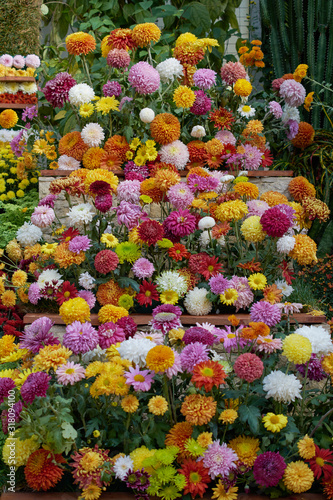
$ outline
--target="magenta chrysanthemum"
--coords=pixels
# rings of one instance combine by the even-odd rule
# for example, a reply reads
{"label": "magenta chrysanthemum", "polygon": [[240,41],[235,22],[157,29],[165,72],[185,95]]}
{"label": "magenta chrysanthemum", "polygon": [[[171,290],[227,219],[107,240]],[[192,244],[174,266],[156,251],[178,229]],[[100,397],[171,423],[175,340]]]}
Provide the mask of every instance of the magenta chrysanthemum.
{"label": "magenta chrysanthemum", "polygon": [[34,401],[36,397],[46,397],[47,389],[48,389],[51,378],[47,373],[43,372],[39,372],[35,373],[31,373],[27,378],[21,388],[21,394],[22,398],[25,402],[30,404]]}
{"label": "magenta chrysanthemum", "polygon": [[292,79],[289,79],[284,81],[281,85],[279,89],[279,93],[281,97],[285,100],[286,104],[292,107],[297,107],[303,104],[305,100],[306,94],[306,90],[302,84]]}
{"label": "magenta chrysanthemum", "polygon": [[116,344],[125,340],[125,333],[123,329],[119,325],[112,322],[108,322],[99,326],[98,331],[98,341],[101,348],[105,349],[109,347],[113,344]]}
{"label": "magenta chrysanthemum", "polygon": [[263,453],[257,457],[254,463],[253,470],[253,474],[256,481],[261,487],[270,487],[277,486],[279,482],[282,478],[286,468],[286,464],[283,458],[280,454],[281,453],[268,451]]}
{"label": "magenta chrysanthemum", "polygon": [[122,318],[117,321],[117,325],[124,330],[126,340],[134,336],[137,330],[137,326],[133,319],[129,316],[127,316]]}
{"label": "magenta chrysanthemum", "polygon": [[176,140],[171,143],[162,146],[159,152],[160,156],[162,162],[171,164],[176,166],[178,170],[183,170],[188,162],[189,160],[189,152],[187,146],[179,140]]}
{"label": "magenta chrysanthemum", "polygon": [[49,194],[39,201],[38,206],[42,205],[47,206],[51,208],[54,208],[55,201],[57,200],[58,196],[58,195]]}
{"label": "magenta chrysanthemum", "polygon": [[127,180],[120,182],[117,188],[117,194],[119,201],[126,201],[135,204],[139,202],[141,193],[140,192],[140,186],[141,184],[139,180]]}
{"label": "magenta chrysanthemum", "polygon": [[196,115],[204,115],[210,111],[212,106],[212,102],[211,100],[206,94],[203,90],[198,90],[194,91],[196,98],[194,103],[190,108],[190,112]]}
{"label": "magenta chrysanthemum", "polygon": [[152,313],[153,317],[151,323],[152,327],[157,330],[161,330],[163,333],[167,333],[170,329],[181,327],[181,323],[179,319],[182,313],[180,307],[169,304],[164,304],[155,308]]}
{"label": "magenta chrysanthemum", "polygon": [[210,89],[216,82],[216,72],[210,69],[208,69],[202,68],[204,69],[199,69],[194,73],[193,78],[194,84],[201,89]]}
{"label": "magenta chrysanthemum", "polygon": [[222,66],[220,74],[223,81],[226,85],[232,85],[239,79],[246,79],[247,75],[246,71],[244,67],[241,63],[237,62],[228,62]]}
{"label": "magenta chrysanthemum", "polygon": [[78,254],[82,251],[84,252],[88,250],[91,246],[91,241],[86,235],[80,236],[75,236],[75,237],[69,241],[69,250],[74,253]]}
{"label": "magenta chrysanthemum", "polygon": [[160,84],[160,76],[157,70],[148,63],[143,61],[141,61],[132,66],[129,72],[128,76],[128,80],[131,85],[138,93],[143,94],[152,94],[159,88]]}
{"label": "magenta chrysanthemum", "polygon": [[46,205],[42,205],[35,207],[34,211],[31,216],[31,222],[35,225],[40,228],[43,228],[48,226],[53,222],[55,218],[55,214],[53,209]]}
{"label": "magenta chrysanthemum", "polygon": [[251,321],[256,322],[262,322],[266,323],[270,327],[274,326],[281,321],[281,311],[279,307],[275,304],[271,304],[265,301],[260,301],[253,304],[251,308],[250,313]]}
{"label": "magenta chrysanthemum", "polygon": [[1,378],[0,379],[0,404],[3,403],[4,399],[8,397],[9,391],[10,391],[15,387],[15,383],[14,382],[11,378],[7,377],[3,377]]}
{"label": "magenta chrysanthemum", "polygon": [[289,220],[291,225],[295,222],[295,218],[296,210],[290,206],[284,203],[282,204],[275,205],[275,208],[279,209],[282,212],[287,216]]}
{"label": "magenta chrysanthemum", "polygon": [[38,283],[32,283],[29,288],[28,293],[29,302],[30,302],[34,305],[36,305],[40,299],[41,298],[40,289]]}
{"label": "magenta chrysanthemum", "polygon": [[47,345],[53,345],[61,343],[52,333],[50,330],[54,323],[53,321],[46,317],[42,317],[34,321],[31,325],[27,326],[20,340],[20,347],[28,350],[35,354],[39,352],[40,349]]}
{"label": "magenta chrysanthemum", "polygon": [[215,191],[219,184],[219,179],[215,177],[209,176],[211,177],[202,177],[198,175],[194,174],[189,174],[187,181],[187,184],[190,189],[193,193],[199,192],[210,191]]}
{"label": "magenta chrysanthemum", "polygon": [[209,355],[209,348],[200,342],[193,342],[195,343],[188,344],[182,351],[180,355],[182,369],[187,371],[192,372],[193,367],[197,364],[203,361],[207,361],[209,358],[208,353]]}
{"label": "magenta chrysanthemum", "polygon": [[264,367],[263,363],[260,358],[256,355],[251,353],[244,353],[239,356],[234,364],[234,370],[237,377],[250,383],[260,378],[263,372]]}
{"label": "magenta chrysanthemum", "polygon": [[217,295],[222,294],[224,293],[226,289],[230,288],[230,284],[228,280],[221,274],[217,274],[209,279],[209,285],[212,292],[213,293]]}
{"label": "magenta chrysanthemum", "polygon": [[180,183],[175,185],[174,185],[168,190],[167,194],[169,202],[178,210],[181,209],[185,209],[190,206],[193,200],[194,200],[194,196],[192,192],[188,186],[184,183]]}
{"label": "magenta chrysanthemum", "polygon": [[257,170],[260,166],[262,162],[262,152],[255,146],[253,146],[249,144],[245,144],[244,149],[245,150],[244,155],[244,166],[246,170]]}
{"label": "magenta chrysanthemum", "polygon": [[269,110],[273,115],[276,119],[280,119],[282,117],[283,113],[282,107],[281,106],[278,102],[274,101],[271,101],[269,104]]}
{"label": "magenta chrysanthemum", "polygon": [[119,224],[123,224],[130,230],[137,226],[142,215],[142,211],[140,206],[130,203],[126,201],[121,201],[119,205],[116,209],[117,215],[117,219]]}
{"label": "magenta chrysanthemum", "polygon": [[[126,181],[127,180],[134,180],[136,179],[141,181],[149,177],[149,171],[147,166],[146,165],[140,166],[136,165],[133,161],[130,161],[125,164],[124,171]],[[130,174],[136,174],[141,177],[130,177]]]}
{"label": "magenta chrysanthemum", "polygon": [[212,346],[215,342],[215,336],[211,333],[205,329],[201,327],[196,326],[188,329],[186,331],[182,339],[182,340],[185,344],[186,345],[192,344],[196,342],[209,346]]}
{"label": "magenta chrysanthemum", "polygon": [[121,68],[125,68],[127,69],[131,61],[131,59],[129,53],[124,49],[119,49],[115,48],[111,50],[110,50],[107,56],[107,64],[112,67],[120,69]]}
{"label": "magenta chrysanthemum", "polygon": [[68,101],[68,95],[69,91],[73,86],[77,84],[76,80],[67,72],[62,72],[57,74],[55,78],[47,82],[43,90],[45,97],[50,104],[55,108],[61,108],[65,105],[63,104]]}
{"label": "magenta chrysanthemum", "polygon": [[205,467],[209,469],[209,474],[213,480],[218,476],[227,477],[232,470],[236,469],[236,462],[239,458],[232,448],[228,448],[225,442],[221,445],[219,441],[215,441],[209,445],[203,457],[203,463]]}
{"label": "magenta chrysanthemum", "polygon": [[297,363],[296,368],[303,377],[305,377],[306,370],[307,372],[307,378],[310,380],[318,381],[318,382],[324,379],[325,378],[327,378],[328,374],[326,374],[322,368],[321,359],[318,359],[316,354],[312,354],[310,359],[308,363],[306,364],[298,364]]}
{"label": "magenta chrysanthemum", "polygon": [[143,370],[138,367],[134,368],[135,367],[130,366],[128,372],[125,372],[124,376],[126,379],[126,384],[131,385],[135,391],[145,391],[143,392],[149,391],[153,382],[154,376],[154,372],[150,372],[149,370]]}
{"label": "magenta chrysanthemum", "polygon": [[250,200],[246,202],[249,211],[246,217],[255,216],[262,216],[266,210],[270,208],[268,204],[264,201],[260,200]]}
{"label": "magenta chrysanthemum", "polygon": [[139,258],[134,264],[132,268],[133,275],[140,279],[148,278],[152,276],[155,270],[154,266],[148,259],[144,258]]}
{"label": "magenta chrysanthemum", "polygon": [[67,363],[57,368],[56,373],[58,382],[63,385],[74,385],[74,383],[79,381],[85,378],[85,369],[82,365],[69,361]]}
{"label": "magenta chrysanthemum", "polygon": [[196,217],[193,215],[187,210],[182,210],[171,212],[168,217],[164,220],[163,225],[166,229],[169,232],[175,236],[182,238],[194,232],[196,228]]}
{"label": "magenta chrysanthemum", "polygon": [[83,354],[92,350],[96,347],[99,341],[99,337],[97,332],[92,326],[89,322],[82,323],[78,321],[75,321],[71,324],[66,326],[66,331],[63,338],[63,345],[71,350],[75,354]]}
{"label": "magenta chrysanthemum", "polygon": [[108,82],[104,85],[103,86],[103,93],[104,97],[111,97],[113,96],[118,97],[120,96],[122,92],[121,85],[116,81],[106,81]]}
{"label": "magenta chrysanthemum", "polygon": [[275,206],[266,210],[264,214],[260,217],[260,223],[264,231],[266,232],[268,236],[275,237],[282,237],[291,226],[292,224],[289,218],[285,213]]}

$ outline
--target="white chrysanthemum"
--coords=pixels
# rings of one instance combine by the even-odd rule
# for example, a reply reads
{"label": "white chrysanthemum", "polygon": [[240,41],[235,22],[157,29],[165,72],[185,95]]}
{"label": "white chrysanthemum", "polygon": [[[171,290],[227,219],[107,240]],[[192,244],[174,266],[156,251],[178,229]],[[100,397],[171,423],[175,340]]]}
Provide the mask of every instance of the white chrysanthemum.
{"label": "white chrysanthemum", "polygon": [[302,386],[300,382],[294,374],[286,374],[279,370],[274,370],[268,375],[263,379],[263,390],[267,393],[266,397],[267,399],[271,397],[276,401],[285,403],[286,404],[295,401],[296,397],[302,399],[301,392]]}
{"label": "white chrysanthemum", "polygon": [[94,288],[95,286],[95,278],[91,276],[88,272],[84,272],[83,274],[82,272],[79,278],[79,285],[85,289],[86,290],[90,290]]}
{"label": "white chrysanthemum", "polygon": [[[238,174],[238,178],[240,176],[247,176],[249,172],[246,170],[242,171],[241,170]],[[266,150],[267,148],[267,143],[266,145]]]}
{"label": "white chrysanthemum", "polygon": [[21,91],[26,94],[30,95],[35,94],[38,90],[38,88],[35,82],[24,82],[19,85]]}
{"label": "white chrysanthemum", "polygon": [[217,243],[221,246],[225,246],[226,244],[225,238],[224,235],[221,235],[220,237],[216,239]]}
{"label": "white chrysanthemum", "polygon": [[4,93],[7,93],[12,95],[16,94],[19,90],[21,90],[23,89],[20,89],[20,85],[18,83],[14,82],[7,82],[4,87]]}
{"label": "white chrysanthemum", "polygon": [[2,129],[0,131],[0,142],[11,142],[20,132],[20,130],[15,131],[17,130],[8,129],[10,130]]}
{"label": "white chrysanthemum", "polygon": [[83,104],[88,103],[95,98],[95,93],[92,87],[85,83],[81,83],[81,84],[74,85],[69,91],[68,95],[69,101],[72,105],[80,107]]}
{"label": "white chrysanthemum", "polygon": [[42,238],[43,234],[41,229],[30,222],[26,222],[17,230],[16,237],[17,240],[23,247],[28,246],[33,246]]}
{"label": "white chrysanthemum", "polygon": [[333,352],[333,345],[329,331],[322,326],[310,325],[312,326],[303,326],[295,330],[294,332],[307,338],[310,340],[312,347],[312,353],[320,355],[326,355]]}
{"label": "white chrysanthemum", "polygon": [[284,254],[288,254],[294,248],[296,241],[294,237],[292,236],[285,235],[283,236],[277,240],[277,251],[280,253]]}
{"label": "white chrysanthemum", "polygon": [[87,353],[82,354],[82,361],[84,364],[88,364],[95,361],[107,361],[106,354],[105,356],[106,350],[107,349],[103,349],[98,345],[97,347],[92,350],[87,352]]}
{"label": "white chrysanthemum", "polygon": [[214,218],[209,216],[206,216],[199,220],[198,224],[198,228],[201,230],[203,230],[210,229],[216,225]]}
{"label": "white chrysanthemum", "polygon": [[208,246],[210,242],[210,237],[209,232],[210,231],[206,230],[202,232],[199,238],[200,245],[203,247],[207,247]]}
{"label": "white chrysanthemum", "polygon": [[87,144],[90,147],[98,147],[101,143],[104,140],[105,136],[103,129],[98,123],[89,123],[82,129],[81,134],[82,139],[86,145]]}
{"label": "white chrysanthemum", "polygon": [[70,157],[66,155],[62,155],[57,159],[58,165],[58,169],[61,170],[76,170],[80,168],[80,162],[74,158]]}
{"label": "white chrysanthemum", "polygon": [[277,288],[281,290],[284,297],[289,297],[293,291],[294,290],[292,286],[288,285],[288,283],[284,280],[276,280],[275,283],[277,287]]}
{"label": "white chrysanthemum", "polygon": [[162,83],[167,83],[172,82],[175,78],[179,78],[183,77],[183,67],[181,63],[177,59],[173,58],[168,58],[157,65],[156,68],[160,76]]}
{"label": "white chrysanthemum", "polygon": [[55,288],[58,288],[63,282],[61,274],[57,271],[53,269],[47,269],[41,273],[38,279],[37,283],[41,291],[44,288],[46,283],[52,283]]}
{"label": "white chrysanthemum", "polygon": [[201,288],[195,287],[193,290],[189,291],[185,298],[184,303],[185,307],[189,314],[194,315],[205,315],[210,313],[212,309],[212,304],[206,296],[208,292],[205,288]]}
{"label": "white chrysanthemum", "polygon": [[150,123],[154,120],[155,116],[155,112],[150,108],[146,107],[148,108],[143,108],[140,112],[139,116],[141,121],[144,123]]}
{"label": "white chrysanthemum", "polygon": [[285,105],[283,109],[283,114],[281,120],[283,124],[288,124],[286,123],[290,120],[297,121],[299,124],[300,120],[300,115],[299,111],[296,107],[292,107],[287,105]]}
{"label": "white chrysanthemum", "polygon": [[203,126],[197,125],[193,127],[190,135],[195,138],[199,139],[203,138],[206,134],[205,129]]}
{"label": "white chrysanthemum", "polygon": [[177,293],[181,297],[186,293],[187,289],[187,284],[186,279],[182,276],[176,271],[163,271],[159,277],[157,277],[155,281],[157,285],[157,290],[161,293],[168,290],[172,290]]}
{"label": "white chrysanthemum", "polygon": [[122,359],[126,359],[144,368],[147,354],[149,350],[156,346],[156,344],[150,340],[146,338],[140,338],[142,339],[134,338],[130,338],[130,339],[123,341],[117,349]]}
{"label": "white chrysanthemum", "polygon": [[239,106],[238,110],[237,110],[238,112],[242,117],[249,118],[254,116],[256,112],[255,108],[254,108],[249,105],[245,105],[247,104]]}
{"label": "white chrysanthemum", "polygon": [[113,466],[113,470],[115,474],[115,477],[121,480],[124,480],[126,476],[129,471],[130,470],[134,468],[134,464],[132,460],[129,456],[120,456],[115,462]]}
{"label": "white chrysanthemum", "polygon": [[220,181],[224,183],[233,181],[236,178],[232,175],[225,175],[221,177]]}
{"label": "white chrysanthemum", "polygon": [[81,203],[71,208],[67,214],[70,220],[71,225],[74,225],[83,226],[84,223],[88,223],[92,221],[94,214],[92,210],[93,206],[88,203]]}

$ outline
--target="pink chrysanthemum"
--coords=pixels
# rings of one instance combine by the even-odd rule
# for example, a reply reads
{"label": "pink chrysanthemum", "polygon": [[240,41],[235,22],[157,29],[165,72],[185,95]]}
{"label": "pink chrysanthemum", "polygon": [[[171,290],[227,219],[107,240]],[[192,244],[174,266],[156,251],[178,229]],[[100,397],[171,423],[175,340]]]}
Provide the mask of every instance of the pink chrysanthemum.
{"label": "pink chrysanthemum", "polygon": [[279,79],[274,79],[272,82],[272,88],[273,90],[278,92],[280,88],[280,87],[285,80],[282,78],[277,78]]}
{"label": "pink chrysanthemum", "polygon": [[121,201],[116,209],[117,215],[117,219],[119,224],[123,224],[130,230],[137,226],[142,215],[142,211],[140,206],[130,203],[126,201]]}
{"label": "pink chrysanthemum", "polygon": [[195,100],[194,104],[191,106],[189,111],[194,114],[199,116],[200,115],[204,115],[210,111],[212,106],[212,102],[210,98],[209,98],[203,90],[197,90],[195,91],[194,92],[196,97]]}
{"label": "pink chrysanthemum", "polygon": [[196,327],[191,327],[187,329],[182,339],[182,342],[184,342],[186,346],[192,343],[199,342],[207,346],[211,346],[215,343],[216,339],[214,335],[205,329],[201,327],[195,326]]}
{"label": "pink chrysanthemum", "polygon": [[221,77],[223,81],[226,85],[232,85],[239,79],[246,79],[247,75],[246,71],[244,67],[241,63],[237,62],[229,62],[225,64],[224,64],[221,69]]}
{"label": "pink chrysanthemum", "polygon": [[245,152],[244,153],[244,166],[246,170],[257,170],[260,166],[262,162],[262,152],[255,146],[249,145],[251,144],[246,144],[244,147]]}
{"label": "pink chrysanthemum", "polygon": [[40,65],[40,59],[37,55],[33,54],[29,54],[28,56],[27,54],[25,61],[28,68],[30,67],[35,69],[39,67]]}
{"label": "pink chrysanthemum", "polygon": [[112,344],[116,344],[125,340],[125,333],[123,329],[119,325],[112,322],[108,322],[99,326],[98,331],[98,343],[102,349],[106,349],[112,345]]}
{"label": "pink chrysanthemum", "polygon": [[140,61],[132,66],[129,72],[128,76],[128,80],[132,87],[139,93],[144,95],[153,93],[159,88],[160,84],[160,76],[157,70],[148,63],[143,61]]}
{"label": "pink chrysanthemum", "polygon": [[209,348],[200,342],[195,342],[185,346],[180,355],[181,365],[183,370],[190,372],[192,372],[193,367],[197,364],[203,361],[207,361],[209,358],[208,354],[209,352]]}
{"label": "pink chrysanthemum", "polygon": [[246,202],[249,211],[246,217],[255,216],[259,216],[261,217],[268,208],[269,210],[269,206],[266,202],[259,200],[250,200]]}
{"label": "pink chrysanthemum", "polygon": [[250,383],[260,378],[263,372],[264,368],[263,362],[261,360],[258,356],[252,353],[244,353],[239,356],[234,364],[234,370],[237,377]]}
{"label": "pink chrysanthemum", "polygon": [[153,313],[152,311],[153,318],[151,322],[152,327],[157,330],[160,330],[165,333],[172,329],[182,327],[179,319],[182,313],[180,307],[169,304],[164,304],[154,308]]}
{"label": "pink chrysanthemum", "polygon": [[145,392],[150,390],[154,377],[155,373],[148,370],[144,370],[130,366],[128,372],[125,372],[124,376],[126,379],[126,384],[131,385],[135,391],[141,391]]}
{"label": "pink chrysanthemum", "polygon": [[273,335],[269,335],[265,336],[258,336],[256,340],[255,350],[259,352],[264,352],[262,353],[270,354],[282,349],[282,340],[277,338],[275,339],[274,340]]}
{"label": "pink chrysanthemum", "polygon": [[262,322],[266,323],[270,327],[274,326],[281,321],[281,311],[279,307],[275,304],[271,304],[265,301],[260,301],[253,304],[251,308],[250,313],[251,321],[256,322]]}
{"label": "pink chrysanthemum", "polygon": [[48,389],[51,378],[47,373],[43,372],[39,372],[35,373],[31,373],[27,378],[21,388],[21,394],[22,398],[26,403],[30,404],[34,401],[36,397],[46,397],[47,389]]}
{"label": "pink chrysanthemum", "polygon": [[282,478],[286,468],[286,464],[283,457],[277,452],[267,451],[258,456],[255,461],[253,467],[253,474],[256,481],[261,487],[270,487],[277,486],[279,482]]}
{"label": "pink chrysanthemum", "polygon": [[18,69],[20,69],[24,68],[25,64],[25,59],[24,57],[20,55],[15,55],[13,59],[13,66]]}
{"label": "pink chrysanthemum", "polygon": [[107,64],[112,67],[115,68],[119,68],[117,69],[123,68],[127,69],[131,61],[131,59],[129,53],[124,49],[119,49],[115,48],[111,50],[110,50],[107,56]]}
{"label": "pink chrysanthemum", "polygon": [[35,207],[34,211],[31,216],[31,222],[35,225],[40,228],[43,228],[49,226],[53,222],[55,218],[55,214],[53,209],[46,205],[43,205]]}
{"label": "pink chrysanthemum", "polygon": [[[149,177],[149,171],[147,166],[146,165],[140,166],[136,165],[133,161],[130,161],[125,164],[124,171],[126,181],[127,180],[134,180],[136,179],[141,181]],[[130,178],[128,174],[138,174],[141,178],[137,177]]]}
{"label": "pink chrysanthemum", "polygon": [[208,69],[202,68],[204,69],[199,69],[194,73],[193,78],[194,84],[201,89],[210,89],[216,82],[216,72],[210,69]]}
{"label": "pink chrysanthemum", "polygon": [[81,236],[76,236],[72,239],[69,242],[69,247],[68,247],[71,252],[78,254],[82,251],[84,252],[88,250],[91,246],[91,240],[85,235]]}
{"label": "pink chrysanthemum", "polygon": [[285,100],[286,104],[292,107],[297,107],[303,104],[305,100],[306,94],[306,90],[302,84],[292,79],[289,79],[284,81],[281,85],[279,89],[279,93],[281,97]]}
{"label": "pink chrysanthemum", "polygon": [[160,156],[162,162],[171,164],[176,166],[178,170],[183,170],[188,162],[189,160],[189,152],[187,146],[179,140],[176,140],[169,144],[162,146],[159,152]]}
{"label": "pink chrysanthemum", "polygon": [[40,299],[41,297],[40,291],[38,283],[32,283],[29,288],[28,293],[29,302],[30,302],[34,305],[36,305]]}
{"label": "pink chrysanthemum", "polygon": [[139,202],[140,198],[140,185],[141,185],[140,181],[136,180],[127,180],[120,182],[117,188],[117,194],[119,201],[123,201],[124,200],[135,204]]}
{"label": "pink chrysanthemum", "polygon": [[107,274],[113,271],[117,268],[119,261],[117,254],[111,250],[106,249],[102,250],[96,254],[94,263],[96,271],[102,274]]}
{"label": "pink chrysanthemum", "polygon": [[218,476],[227,477],[232,470],[236,469],[236,464],[238,457],[234,450],[230,448],[224,443],[221,445],[219,440],[209,445],[203,457],[203,463],[205,467],[209,469],[209,473],[212,479],[214,479]]}
{"label": "pink chrysanthemum", "polygon": [[238,292],[238,296],[236,301],[234,302],[233,306],[236,307],[236,313],[240,309],[247,309],[252,302],[253,302],[254,296],[246,277],[233,276],[230,282],[230,288],[234,288]]}
{"label": "pink chrysanthemum", "polygon": [[181,183],[174,185],[168,190],[167,194],[169,202],[178,210],[188,208],[191,204],[194,199],[194,195],[188,186],[184,183]]}
{"label": "pink chrysanthemum", "polygon": [[103,85],[103,93],[104,97],[111,97],[113,96],[118,97],[120,96],[122,92],[121,85],[116,81],[109,81],[109,79],[105,85]]}
{"label": "pink chrysanthemum", "polygon": [[85,368],[79,364],[69,361],[67,363],[57,368],[56,373],[58,382],[63,385],[74,385],[74,383],[79,381],[85,378]]}
{"label": "pink chrysanthemum", "polygon": [[152,276],[155,270],[154,266],[148,259],[144,258],[139,258],[134,264],[132,268],[133,275],[140,279],[148,278]]}
{"label": "pink chrysanthemum", "polygon": [[218,274],[214,276],[212,276],[209,280],[209,285],[212,292],[213,293],[217,295],[222,294],[224,293],[226,289],[230,288],[230,283],[222,274]]}
{"label": "pink chrysanthemum", "polygon": [[13,63],[13,57],[11,55],[7,54],[3,54],[0,58],[0,64],[7,67],[12,67]]}
{"label": "pink chrysanthemum", "polygon": [[77,84],[76,80],[67,72],[62,72],[57,74],[55,78],[47,82],[44,87],[43,90],[45,97],[50,104],[55,108],[62,108],[65,102],[69,101],[68,97],[69,91],[73,86]]}
{"label": "pink chrysanthemum", "polygon": [[273,115],[276,119],[280,119],[282,117],[283,113],[282,107],[281,106],[278,102],[274,101],[271,101],[269,104],[269,110]]}
{"label": "pink chrysanthemum", "polygon": [[286,214],[275,206],[266,210],[264,214],[260,217],[260,223],[263,229],[267,234],[268,236],[275,237],[282,237],[291,226],[292,224],[290,220]]}
{"label": "pink chrysanthemum", "polygon": [[226,130],[220,130],[214,137],[224,144],[228,144],[235,145],[236,143],[236,139],[235,137],[230,131]]}
{"label": "pink chrysanthemum", "polygon": [[78,321],[75,321],[71,324],[66,326],[66,331],[63,338],[63,345],[71,350],[75,354],[83,354],[92,350],[96,347],[99,341],[99,337],[97,332],[92,326],[89,322],[82,323]]}
{"label": "pink chrysanthemum", "polygon": [[240,336],[243,326],[239,327],[234,331],[231,326],[227,325],[222,328],[215,331],[215,335],[219,340],[222,345],[223,342],[223,348],[226,352],[230,352],[234,350],[242,349],[247,343],[247,340]]}
{"label": "pink chrysanthemum", "polygon": [[83,298],[88,304],[90,309],[94,309],[92,308],[94,307],[96,302],[96,298],[94,294],[90,291],[86,290],[82,290],[77,293],[77,296]]}
{"label": "pink chrysanthemum", "polygon": [[195,231],[196,227],[196,217],[193,215],[187,210],[182,210],[171,212],[168,217],[164,220],[163,225],[169,233],[177,237],[182,238],[191,234]]}
{"label": "pink chrysanthemum", "polygon": [[166,376],[170,379],[171,379],[179,373],[183,372],[182,371],[182,366],[181,359],[180,355],[176,350],[172,349],[174,353],[174,363],[172,367],[168,368],[165,372]]}
{"label": "pink chrysanthemum", "polygon": [[196,174],[189,174],[187,181],[187,184],[193,193],[199,192],[210,191],[215,191],[219,183],[219,179],[215,177],[209,176],[211,177],[203,177]]}

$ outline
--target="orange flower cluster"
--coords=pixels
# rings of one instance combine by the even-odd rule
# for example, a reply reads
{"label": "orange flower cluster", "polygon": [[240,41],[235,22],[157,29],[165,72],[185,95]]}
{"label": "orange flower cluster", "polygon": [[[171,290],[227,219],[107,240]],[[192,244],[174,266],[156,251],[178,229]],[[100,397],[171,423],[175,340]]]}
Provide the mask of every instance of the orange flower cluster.
{"label": "orange flower cluster", "polygon": [[19,91],[15,93],[17,94],[4,93],[0,94],[0,103],[5,103],[12,104],[16,103],[21,104],[36,104],[38,101],[36,94],[26,94],[21,91]]}
{"label": "orange flower cluster", "polygon": [[240,61],[245,67],[249,67],[253,66],[261,68],[265,67],[265,63],[263,62],[264,54],[261,49],[262,42],[259,40],[252,40],[248,46],[246,45],[248,40],[244,40],[241,47],[239,48],[238,52],[240,55]]}

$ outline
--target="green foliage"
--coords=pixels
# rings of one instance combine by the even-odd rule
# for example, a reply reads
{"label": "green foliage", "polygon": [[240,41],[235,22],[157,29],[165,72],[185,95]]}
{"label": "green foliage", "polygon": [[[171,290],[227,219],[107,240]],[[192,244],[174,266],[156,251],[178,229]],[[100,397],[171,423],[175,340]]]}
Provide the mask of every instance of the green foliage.
{"label": "green foliage", "polygon": [[38,203],[38,191],[30,191],[28,195],[21,199],[17,199],[12,203],[5,203],[0,201],[0,224],[1,228],[0,239],[0,248],[4,248],[10,240],[14,238],[19,227],[21,227],[25,222],[30,220],[30,217],[35,207]]}
{"label": "green foliage", "polygon": [[34,53],[39,54],[39,42],[41,15],[40,4],[39,0],[5,0],[0,3],[0,48],[1,54],[6,53],[13,55],[20,54],[24,56]]}

